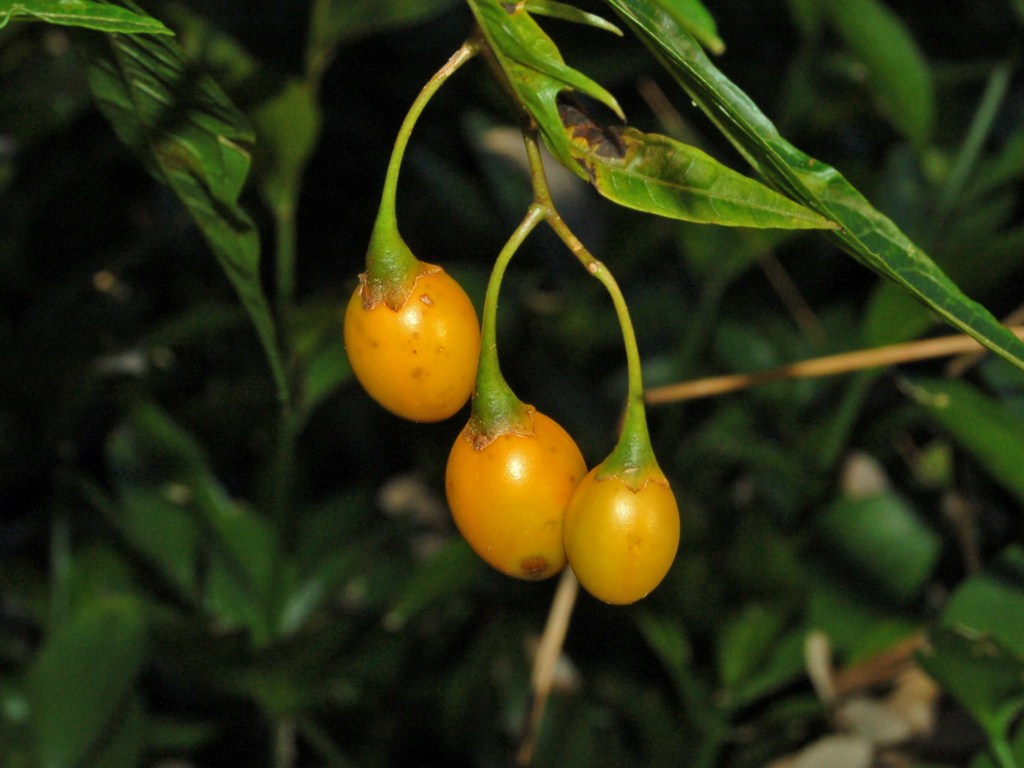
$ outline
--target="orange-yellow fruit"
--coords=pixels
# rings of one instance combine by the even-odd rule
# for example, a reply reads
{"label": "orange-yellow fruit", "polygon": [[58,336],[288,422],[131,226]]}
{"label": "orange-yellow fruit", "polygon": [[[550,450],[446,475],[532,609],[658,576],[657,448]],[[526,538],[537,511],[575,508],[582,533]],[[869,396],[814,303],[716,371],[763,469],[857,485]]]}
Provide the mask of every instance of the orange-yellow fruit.
{"label": "orange-yellow fruit", "polygon": [[453,518],[460,532],[476,552],[493,567],[509,576],[531,580],[545,579],[561,571],[566,563],[563,535],[564,514],[574,487],[586,472],[585,462],[573,439],[555,421],[536,411],[532,411],[533,434],[506,433],[496,437],[480,449],[469,424],[456,440],[449,457],[446,473],[446,492]]}
{"label": "orange-yellow fruit", "polygon": [[564,537],[568,560],[581,585],[596,598],[611,604],[629,604],[646,596],[663,580],[673,562],[678,547],[680,528],[678,508],[673,492],[661,472],[649,471],[647,479],[635,491],[617,474],[598,480],[599,467],[591,471],[576,487],[566,512]]}
{"label": "orange-yellow fruit", "polygon": [[357,288],[347,306],[344,323],[344,338],[347,355],[357,379],[370,396],[386,409],[403,418],[423,422],[439,421],[453,415],[467,402],[473,390],[480,347],[480,329],[475,309],[461,286],[440,268],[428,267],[416,280],[412,290],[401,307],[396,310],[381,302],[369,309],[364,301],[364,284]]}

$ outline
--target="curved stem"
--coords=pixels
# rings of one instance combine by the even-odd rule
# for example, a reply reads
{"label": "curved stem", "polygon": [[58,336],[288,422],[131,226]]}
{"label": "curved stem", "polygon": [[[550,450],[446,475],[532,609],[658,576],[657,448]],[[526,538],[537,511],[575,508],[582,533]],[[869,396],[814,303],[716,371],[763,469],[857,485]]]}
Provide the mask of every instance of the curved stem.
{"label": "curved stem", "polygon": [[501,283],[509,262],[526,238],[545,217],[545,210],[536,203],[530,206],[526,214],[498,255],[491,273],[485,295],[481,334],[481,351],[473,402],[473,420],[475,431],[479,434],[487,437],[528,426],[523,423],[524,409],[522,402],[515,396],[502,375],[497,352],[497,309]]}
{"label": "curved stem", "polygon": [[450,76],[479,52],[479,44],[473,39],[466,41],[430,79],[420,91],[406,115],[398,131],[386,174],[380,206],[371,237],[371,243],[367,255],[367,270],[373,280],[383,282],[406,282],[413,276],[418,265],[415,258],[398,235],[396,200],[399,173],[407,146],[417,121],[429,101]]}
{"label": "curved stem", "polygon": [[627,360],[628,390],[625,421],[617,445],[605,462],[605,474],[626,471],[634,472],[657,466],[650,442],[645,412],[641,362],[635,333],[624,297],[612,274],[600,260],[596,259],[570,229],[554,206],[544,170],[536,130],[523,131],[529,164],[531,180],[537,205],[541,206],[548,224],[591,275],[600,281],[611,297],[621,329]]}

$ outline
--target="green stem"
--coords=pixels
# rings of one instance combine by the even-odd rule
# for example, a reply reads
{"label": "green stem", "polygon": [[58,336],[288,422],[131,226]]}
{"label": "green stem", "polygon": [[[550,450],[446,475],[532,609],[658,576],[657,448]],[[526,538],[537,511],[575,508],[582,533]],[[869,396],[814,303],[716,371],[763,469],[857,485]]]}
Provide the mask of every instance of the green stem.
{"label": "green stem", "polygon": [[371,236],[370,246],[367,253],[367,272],[371,283],[407,286],[414,280],[420,264],[399,236],[397,222],[396,201],[399,173],[406,149],[417,120],[430,100],[451,75],[479,52],[479,44],[473,39],[466,41],[430,79],[417,96],[406,115],[397,134],[385,179],[381,203]]}
{"label": "green stem", "polygon": [[272,213],[274,219],[276,240],[275,249],[276,304],[280,321],[287,327],[291,315],[295,297],[295,273],[297,236],[294,201],[290,200],[274,205]]}
{"label": "green stem", "polygon": [[473,402],[473,427],[475,432],[486,437],[526,428],[524,404],[514,394],[502,375],[497,350],[497,308],[500,289],[504,274],[511,259],[528,236],[545,217],[546,213],[543,207],[535,203],[529,207],[526,214],[498,255],[491,273],[485,295],[481,334],[481,351]]}
{"label": "green stem", "polygon": [[625,472],[637,473],[658,467],[650,442],[645,412],[641,362],[635,333],[624,297],[612,274],[600,260],[596,259],[570,229],[555,208],[544,171],[536,130],[526,130],[524,134],[532,184],[537,205],[542,208],[548,224],[591,275],[600,281],[611,297],[621,329],[627,360],[628,389],[625,421],[616,446],[604,463],[603,475]]}

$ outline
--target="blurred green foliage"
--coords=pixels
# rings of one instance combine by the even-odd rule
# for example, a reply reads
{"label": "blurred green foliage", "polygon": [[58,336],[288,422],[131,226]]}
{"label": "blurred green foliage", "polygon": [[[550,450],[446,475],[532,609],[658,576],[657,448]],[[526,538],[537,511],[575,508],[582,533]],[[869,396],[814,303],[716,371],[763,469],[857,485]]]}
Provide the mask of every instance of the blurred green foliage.
{"label": "blurred green foliage", "polygon": [[[416,92],[471,30],[471,11],[456,0],[314,0],[310,5],[213,1],[107,8],[100,30],[161,19],[176,36],[110,36],[63,17],[27,22],[18,4],[0,3],[0,549],[0,764],[6,766],[277,766],[506,765],[514,754],[530,699],[530,657],[555,585],[512,582],[486,569],[455,534],[444,504],[443,463],[463,417],[439,425],[405,425],[378,408],[353,382],[341,343],[341,311],[360,271],[394,134]],[[928,642],[915,658],[938,684],[940,727],[875,755],[900,755],[908,766],[1024,766],[1024,554],[1024,375],[1005,361],[988,357],[953,375],[940,360],[831,378],[781,382],[723,397],[649,408],[653,442],[684,515],[681,552],[665,583],[639,605],[614,609],[581,595],[534,756],[534,766],[760,766],[851,726],[809,681],[809,635],[823,632],[840,668],[864,663],[918,635]],[[1020,306],[1024,271],[1024,77],[1017,46],[1024,15],[1015,1],[720,2],[671,4],[709,44],[726,43],[717,63],[797,147],[837,168],[968,293],[1000,318]],[[613,205],[572,175],[551,175],[563,215],[622,284],[637,328],[648,386],[745,371],[941,332],[931,313],[816,234],[722,228],[656,218]],[[409,148],[397,202],[403,235],[420,258],[444,264],[479,302],[491,262],[530,200],[512,111],[485,66],[467,66],[426,109]],[[612,305],[552,235],[530,239],[506,276],[499,321],[503,370],[516,392],[566,425],[592,464],[611,449],[625,387],[625,361]],[[751,169],[638,40],[540,17],[567,62],[612,92],[633,126],[692,144],[744,174]],[[616,19],[596,0],[579,6]]]}

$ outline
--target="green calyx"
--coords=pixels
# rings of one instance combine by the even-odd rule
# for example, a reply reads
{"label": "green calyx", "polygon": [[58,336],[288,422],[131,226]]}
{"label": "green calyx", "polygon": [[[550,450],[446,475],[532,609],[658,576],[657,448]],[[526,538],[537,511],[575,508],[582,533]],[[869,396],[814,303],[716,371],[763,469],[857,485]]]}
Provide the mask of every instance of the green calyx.
{"label": "green calyx", "polygon": [[531,435],[535,432],[532,415],[535,411],[534,407],[523,403],[514,393],[505,381],[499,369],[494,365],[483,375],[479,372],[485,367],[482,361],[478,370],[477,385],[472,398],[472,413],[469,424],[469,428],[477,448],[483,448],[495,438],[503,434]]}
{"label": "green calyx", "polygon": [[382,303],[396,311],[405,303],[418,276],[424,272],[427,265],[417,259],[398,232],[392,209],[389,216],[383,205],[373,230],[366,256],[366,272],[361,276],[363,304],[368,310]]}
{"label": "green calyx", "polygon": [[627,408],[627,412],[622,431],[615,447],[598,468],[596,476],[599,480],[618,478],[634,492],[638,492],[649,482],[665,482],[665,476],[657,462],[650,440],[642,396],[638,398],[631,396]]}

